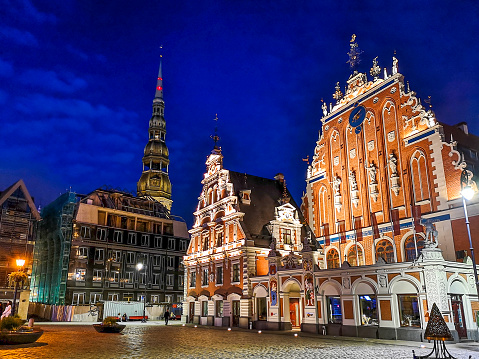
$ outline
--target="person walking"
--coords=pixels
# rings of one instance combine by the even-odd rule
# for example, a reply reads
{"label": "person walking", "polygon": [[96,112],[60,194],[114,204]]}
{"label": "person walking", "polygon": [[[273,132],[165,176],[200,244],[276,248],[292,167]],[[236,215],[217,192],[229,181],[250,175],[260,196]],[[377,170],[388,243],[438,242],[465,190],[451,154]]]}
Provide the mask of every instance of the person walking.
{"label": "person walking", "polygon": [[12,302],[10,301],[8,301],[8,303],[5,309],[2,314],[0,319],[2,319],[7,317],[11,315],[12,306]]}
{"label": "person walking", "polygon": [[164,314],[165,325],[167,325],[170,317],[170,312],[169,314],[168,308],[167,308]]}

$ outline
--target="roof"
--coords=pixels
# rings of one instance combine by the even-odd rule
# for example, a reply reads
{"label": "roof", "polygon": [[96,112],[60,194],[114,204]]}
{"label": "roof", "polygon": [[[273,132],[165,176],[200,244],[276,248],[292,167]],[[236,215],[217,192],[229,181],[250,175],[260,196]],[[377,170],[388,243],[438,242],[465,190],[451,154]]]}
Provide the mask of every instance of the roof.
{"label": "roof", "polygon": [[467,128],[467,124],[463,122],[452,126],[444,123],[440,122],[443,128],[446,142],[451,139],[451,135],[453,136],[453,140],[459,142],[457,143],[461,145],[470,148],[474,149],[479,150],[479,137],[473,134],[469,133],[465,133],[461,127],[464,126]]}
{"label": "roof", "polygon": [[[283,181],[270,179],[232,171],[229,171],[230,175],[230,180],[233,184],[236,194],[243,190],[250,190],[250,204],[246,204],[239,200],[239,210],[245,214],[241,223],[249,240],[253,236],[271,236],[265,230],[265,226],[271,221],[275,219],[275,207],[281,205],[280,201],[283,197],[284,189]],[[301,223],[305,222],[299,207],[294,200],[286,187],[286,193],[289,198],[289,203],[296,208]],[[306,233],[303,227],[302,233],[303,237]]]}
{"label": "roof", "polygon": [[5,201],[18,189],[20,188],[22,191],[24,195],[30,209],[32,213],[36,220],[40,220],[41,218],[39,213],[35,206],[35,205],[32,198],[29,193],[22,179],[20,179],[15,183],[2,192],[1,191],[0,198],[0,206],[2,206]]}

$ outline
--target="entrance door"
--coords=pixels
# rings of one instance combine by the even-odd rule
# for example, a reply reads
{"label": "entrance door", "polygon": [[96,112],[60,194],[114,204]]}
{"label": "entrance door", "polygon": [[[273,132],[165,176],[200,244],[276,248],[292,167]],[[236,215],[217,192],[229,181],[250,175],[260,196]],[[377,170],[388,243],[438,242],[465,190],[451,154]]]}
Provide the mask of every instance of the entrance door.
{"label": "entrance door", "polygon": [[188,316],[189,323],[193,323],[194,314],[195,308],[195,302],[190,302],[189,305],[189,318]]}
{"label": "entrance door", "polygon": [[239,326],[240,310],[240,301],[238,300],[234,301],[232,301],[232,314],[233,322],[232,326],[238,327]]}
{"label": "entrance door", "polygon": [[467,330],[464,315],[462,300],[461,296],[457,295],[454,296],[452,296],[452,300],[451,301],[454,319],[455,328],[458,334],[459,338],[467,338]]}
{"label": "entrance door", "polygon": [[297,328],[300,327],[299,302],[299,298],[290,298],[290,320],[293,328]]}

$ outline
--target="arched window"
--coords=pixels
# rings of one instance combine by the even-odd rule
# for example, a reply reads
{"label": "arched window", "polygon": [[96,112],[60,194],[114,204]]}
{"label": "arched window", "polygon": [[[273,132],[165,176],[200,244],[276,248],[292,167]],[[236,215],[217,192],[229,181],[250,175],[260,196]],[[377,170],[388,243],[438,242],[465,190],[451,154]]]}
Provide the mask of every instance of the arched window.
{"label": "arched window", "polygon": [[336,249],[332,249],[330,250],[329,250],[326,256],[327,263],[327,267],[328,269],[335,268],[339,268],[340,264],[339,263],[339,255],[337,250]]}
{"label": "arched window", "polygon": [[423,152],[417,150],[411,158],[411,163],[410,161],[411,169],[411,173],[413,188],[414,198],[416,202],[424,200],[429,199],[429,185],[426,158]]}
{"label": "arched window", "polygon": [[356,254],[356,245],[354,245],[350,247],[350,248],[347,255],[347,259],[348,263],[352,266],[357,266],[357,260],[359,257],[359,265],[363,265],[364,263],[362,247],[357,246],[358,252],[358,257]]}
{"label": "arched window", "polygon": [[[416,257],[416,252],[414,240],[414,236],[410,236],[405,240],[404,245],[405,257],[405,261],[412,261],[417,258]],[[416,236],[416,241],[417,251],[418,255],[419,255],[424,247],[424,240],[421,236]]]}
{"label": "arched window", "polygon": [[376,245],[376,262],[381,256],[386,262],[387,263],[394,263],[394,253],[393,246],[391,242],[385,239],[378,241]]}

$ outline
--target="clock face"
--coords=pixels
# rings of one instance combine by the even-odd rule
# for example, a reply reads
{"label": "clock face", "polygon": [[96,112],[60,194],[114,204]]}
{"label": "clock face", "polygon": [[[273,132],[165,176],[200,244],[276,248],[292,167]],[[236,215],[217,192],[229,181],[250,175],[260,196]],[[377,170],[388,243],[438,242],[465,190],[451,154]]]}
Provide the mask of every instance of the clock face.
{"label": "clock face", "polygon": [[352,127],[356,127],[361,125],[365,118],[366,112],[366,110],[364,106],[356,106],[352,111],[349,117],[349,122]]}

